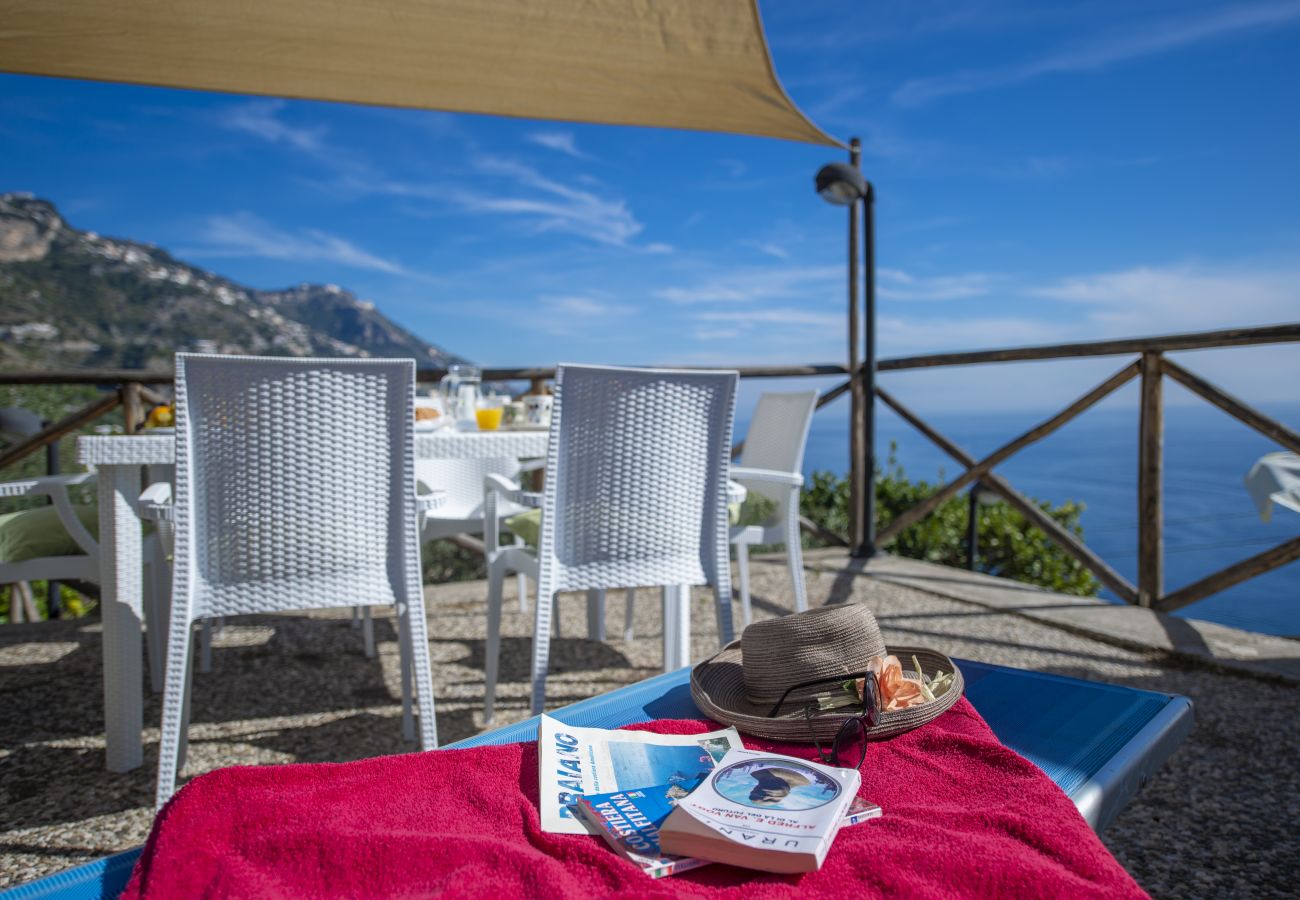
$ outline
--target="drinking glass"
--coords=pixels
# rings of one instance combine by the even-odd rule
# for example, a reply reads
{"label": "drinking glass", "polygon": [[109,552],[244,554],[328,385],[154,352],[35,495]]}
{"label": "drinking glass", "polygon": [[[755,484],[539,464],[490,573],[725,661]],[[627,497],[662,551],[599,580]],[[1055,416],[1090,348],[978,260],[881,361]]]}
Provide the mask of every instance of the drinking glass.
{"label": "drinking glass", "polygon": [[475,418],[480,431],[496,431],[501,425],[504,408],[504,398],[497,396],[484,396],[479,399],[475,411]]}

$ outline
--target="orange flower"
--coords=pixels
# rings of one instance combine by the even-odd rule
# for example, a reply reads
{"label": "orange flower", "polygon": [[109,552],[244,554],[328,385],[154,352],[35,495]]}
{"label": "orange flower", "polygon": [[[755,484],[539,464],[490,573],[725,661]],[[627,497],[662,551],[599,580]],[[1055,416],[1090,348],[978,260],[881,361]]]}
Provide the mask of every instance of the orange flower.
{"label": "orange flower", "polygon": [[[921,684],[917,681],[904,675],[900,662],[896,656],[890,655],[873,658],[868,664],[869,670],[876,676],[880,692],[881,702],[884,710],[896,710],[906,708],[927,702]],[[861,696],[864,679],[858,679],[858,691]]]}

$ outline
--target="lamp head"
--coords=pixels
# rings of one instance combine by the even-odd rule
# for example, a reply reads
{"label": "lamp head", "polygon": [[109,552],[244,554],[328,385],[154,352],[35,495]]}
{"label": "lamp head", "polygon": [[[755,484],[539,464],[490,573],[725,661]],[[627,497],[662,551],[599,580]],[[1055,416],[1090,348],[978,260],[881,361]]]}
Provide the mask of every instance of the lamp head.
{"label": "lamp head", "polygon": [[850,205],[867,196],[868,184],[861,172],[855,167],[846,163],[831,163],[821,168],[816,176],[816,190],[829,203],[843,206]]}

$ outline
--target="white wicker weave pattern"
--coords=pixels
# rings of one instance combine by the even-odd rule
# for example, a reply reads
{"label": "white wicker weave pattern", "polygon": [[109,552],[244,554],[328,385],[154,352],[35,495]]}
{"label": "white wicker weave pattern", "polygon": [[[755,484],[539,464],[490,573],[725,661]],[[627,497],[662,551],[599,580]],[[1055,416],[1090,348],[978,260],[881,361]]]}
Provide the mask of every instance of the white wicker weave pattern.
{"label": "white wicker weave pattern", "polygon": [[159,808],[174,790],[192,622],[204,617],[342,606],[398,604],[403,670],[411,665],[420,702],[420,734],[425,750],[437,746],[420,569],[413,444],[414,362],[410,360],[342,360],[176,355],[176,456],[174,584],[157,797]]}
{"label": "white wicker weave pattern", "polygon": [[[556,592],[656,585],[711,584],[722,643],[732,640],[727,510],[729,455],[737,373],[560,365],[557,372],[537,560],[538,598],[536,602],[532,675],[534,714],[543,710],[552,620],[552,598]],[[495,686],[500,571],[495,572],[489,612],[488,711]],[[503,562],[522,553],[512,548],[500,554]]]}

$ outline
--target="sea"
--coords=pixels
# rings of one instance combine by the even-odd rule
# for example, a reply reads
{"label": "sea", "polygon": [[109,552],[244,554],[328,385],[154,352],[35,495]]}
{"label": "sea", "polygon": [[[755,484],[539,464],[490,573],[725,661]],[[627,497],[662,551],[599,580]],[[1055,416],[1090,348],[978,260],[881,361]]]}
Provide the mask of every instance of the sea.
{"label": "sea", "polygon": [[[1164,531],[1166,591],[1171,591],[1300,534],[1300,514],[1274,506],[1271,523],[1263,522],[1242,481],[1259,457],[1283,448],[1211,406],[1170,406],[1165,411]],[[994,470],[1024,494],[1055,503],[1072,500],[1085,504],[1082,522],[1085,542],[1127,579],[1137,582],[1137,462],[1138,418],[1136,408],[1101,407],[1088,411],[1043,440],[1024,449]],[[1298,560],[1188,606],[1174,614],[1262,633],[1300,637],[1300,564]],[[890,411],[877,405],[877,455],[882,465],[891,448],[909,478],[943,482],[959,475],[963,468]],[[976,458],[984,457],[1046,417],[1030,412],[922,414],[929,423]],[[843,475],[848,469],[847,407],[839,401],[815,415],[805,455],[805,474],[820,470]],[[1261,410],[1294,428],[1300,425],[1300,406],[1271,406]],[[1120,602],[1107,591],[1102,598]]]}

